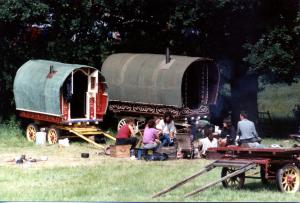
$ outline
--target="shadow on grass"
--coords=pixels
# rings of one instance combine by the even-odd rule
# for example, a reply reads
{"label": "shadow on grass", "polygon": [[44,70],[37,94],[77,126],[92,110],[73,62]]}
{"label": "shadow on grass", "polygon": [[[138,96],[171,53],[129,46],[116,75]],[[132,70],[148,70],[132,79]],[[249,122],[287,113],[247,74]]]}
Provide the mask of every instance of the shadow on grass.
{"label": "shadow on grass", "polygon": [[273,182],[266,184],[264,184],[260,181],[254,181],[256,182],[245,183],[244,187],[241,189],[243,190],[251,192],[260,192],[264,190],[273,191],[278,191],[277,186],[276,188],[276,184],[277,183]]}

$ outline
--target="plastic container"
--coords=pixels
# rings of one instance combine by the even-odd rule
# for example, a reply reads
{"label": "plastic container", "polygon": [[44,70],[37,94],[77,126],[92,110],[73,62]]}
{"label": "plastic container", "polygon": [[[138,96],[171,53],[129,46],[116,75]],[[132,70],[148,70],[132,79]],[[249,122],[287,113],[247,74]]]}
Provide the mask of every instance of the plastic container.
{"label": "plastic container", "polygon": [[69,143],[69,139],[67,138],[63,139],[58,140],[58,144],[63,147],[67,147],[70,146]]}
{"label": "plastic container", "polygon": [[46,143],[46,132],[36,132],[36,145],[45,145]]}

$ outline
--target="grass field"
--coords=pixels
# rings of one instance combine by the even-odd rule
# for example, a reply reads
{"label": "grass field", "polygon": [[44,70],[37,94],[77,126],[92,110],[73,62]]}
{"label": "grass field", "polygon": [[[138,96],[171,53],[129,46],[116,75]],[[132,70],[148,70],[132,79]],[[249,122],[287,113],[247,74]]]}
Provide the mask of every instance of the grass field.
{"label": "grass field", "polygon": [[285,119],[288,118],[292,118],[294,117],[293,113],[293,109],[296,104],[300,104],[300,80],[298,77],[297,81],[299,81],[290,85],[286,84],[275,84],[271,85],[271,84],[264,85],[260,84],[261,91],[259,91],[258,96],[258,107],[259,111],[270,111],[272,116],[272,117]]}
{"label": "grass field", "polygon": [[[134,161],[127,159],[119,159],[97,154],[98,150],[87,144],[82,142],[72,142],[70,147],[66,148],[60,148],[56,145],[40,147],[26,141],[22,135],[22,131],[11,122],[0,126],[0,200],[5,201],[78,201],[197,201],[299,201],[300,197],[300,192],[296,194],[285,194],[278,192],[274,183],[267,186],[260,183],[260,180],[247,180],[244,189],[238,190],[224,189],[220,184],[208,190],[186,199],[183,198],[183,195],[220,177],[220,170],[216,169],[175,190],[168,194],[157,199],[152,199],[151,195],[177,181],[196,172],[210,161],[202,159],[194,160],[182,160],[158,162]],[[13,162],[4,162],[8,159],[21,154],[25,154],[33,157],[48,156],[48,161],[34,163],[30,164],[17,165]],[[264,145],[268,145],[273,143],[282,144],[289,146],[293,144],[293,141],[274,140],[269,139],[264,141]],[[92,156],[88,159],[84,159],[80,158],[80,152],[89,152]]]}

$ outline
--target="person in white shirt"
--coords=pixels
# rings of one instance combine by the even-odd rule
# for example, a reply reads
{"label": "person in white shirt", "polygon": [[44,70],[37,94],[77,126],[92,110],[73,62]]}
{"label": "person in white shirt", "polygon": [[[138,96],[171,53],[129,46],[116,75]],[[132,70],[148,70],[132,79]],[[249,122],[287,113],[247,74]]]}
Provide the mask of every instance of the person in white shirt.
{"label": "person in white shirt", "polygon": [[218,141],[215,137],[214,139],[213,129],[210,125],[209,127],[205,128],[204,133],[206,137],[202,139],[200,139],[200,141],[202,145],[202,153],[201,153],[204,158],[206,156],[206,152],[208,148],[214,147],[218,147]]}
{"label": "person in white shirt", "polygon": [[167,111],[168,112],[165,112],[163,119],[159,121],[159,122],[156,126],[156,127],[159,131],[161,144],[163,146],[173,146],[174,144],[175,133],[176,131],[175,125],[173,119],[172,113]]}

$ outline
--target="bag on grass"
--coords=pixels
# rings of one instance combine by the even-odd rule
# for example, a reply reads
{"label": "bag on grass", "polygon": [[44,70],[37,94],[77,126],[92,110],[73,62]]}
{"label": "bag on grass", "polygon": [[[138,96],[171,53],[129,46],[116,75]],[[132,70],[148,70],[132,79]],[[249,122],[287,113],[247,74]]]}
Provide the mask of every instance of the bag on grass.
{"label": "bag on grass", "polygon": [[164,161],[168,159],[168,155],[164,153],[163,154],[157,153],[155,153],[151,155],[146,155],[145,158],[146,161]]}

